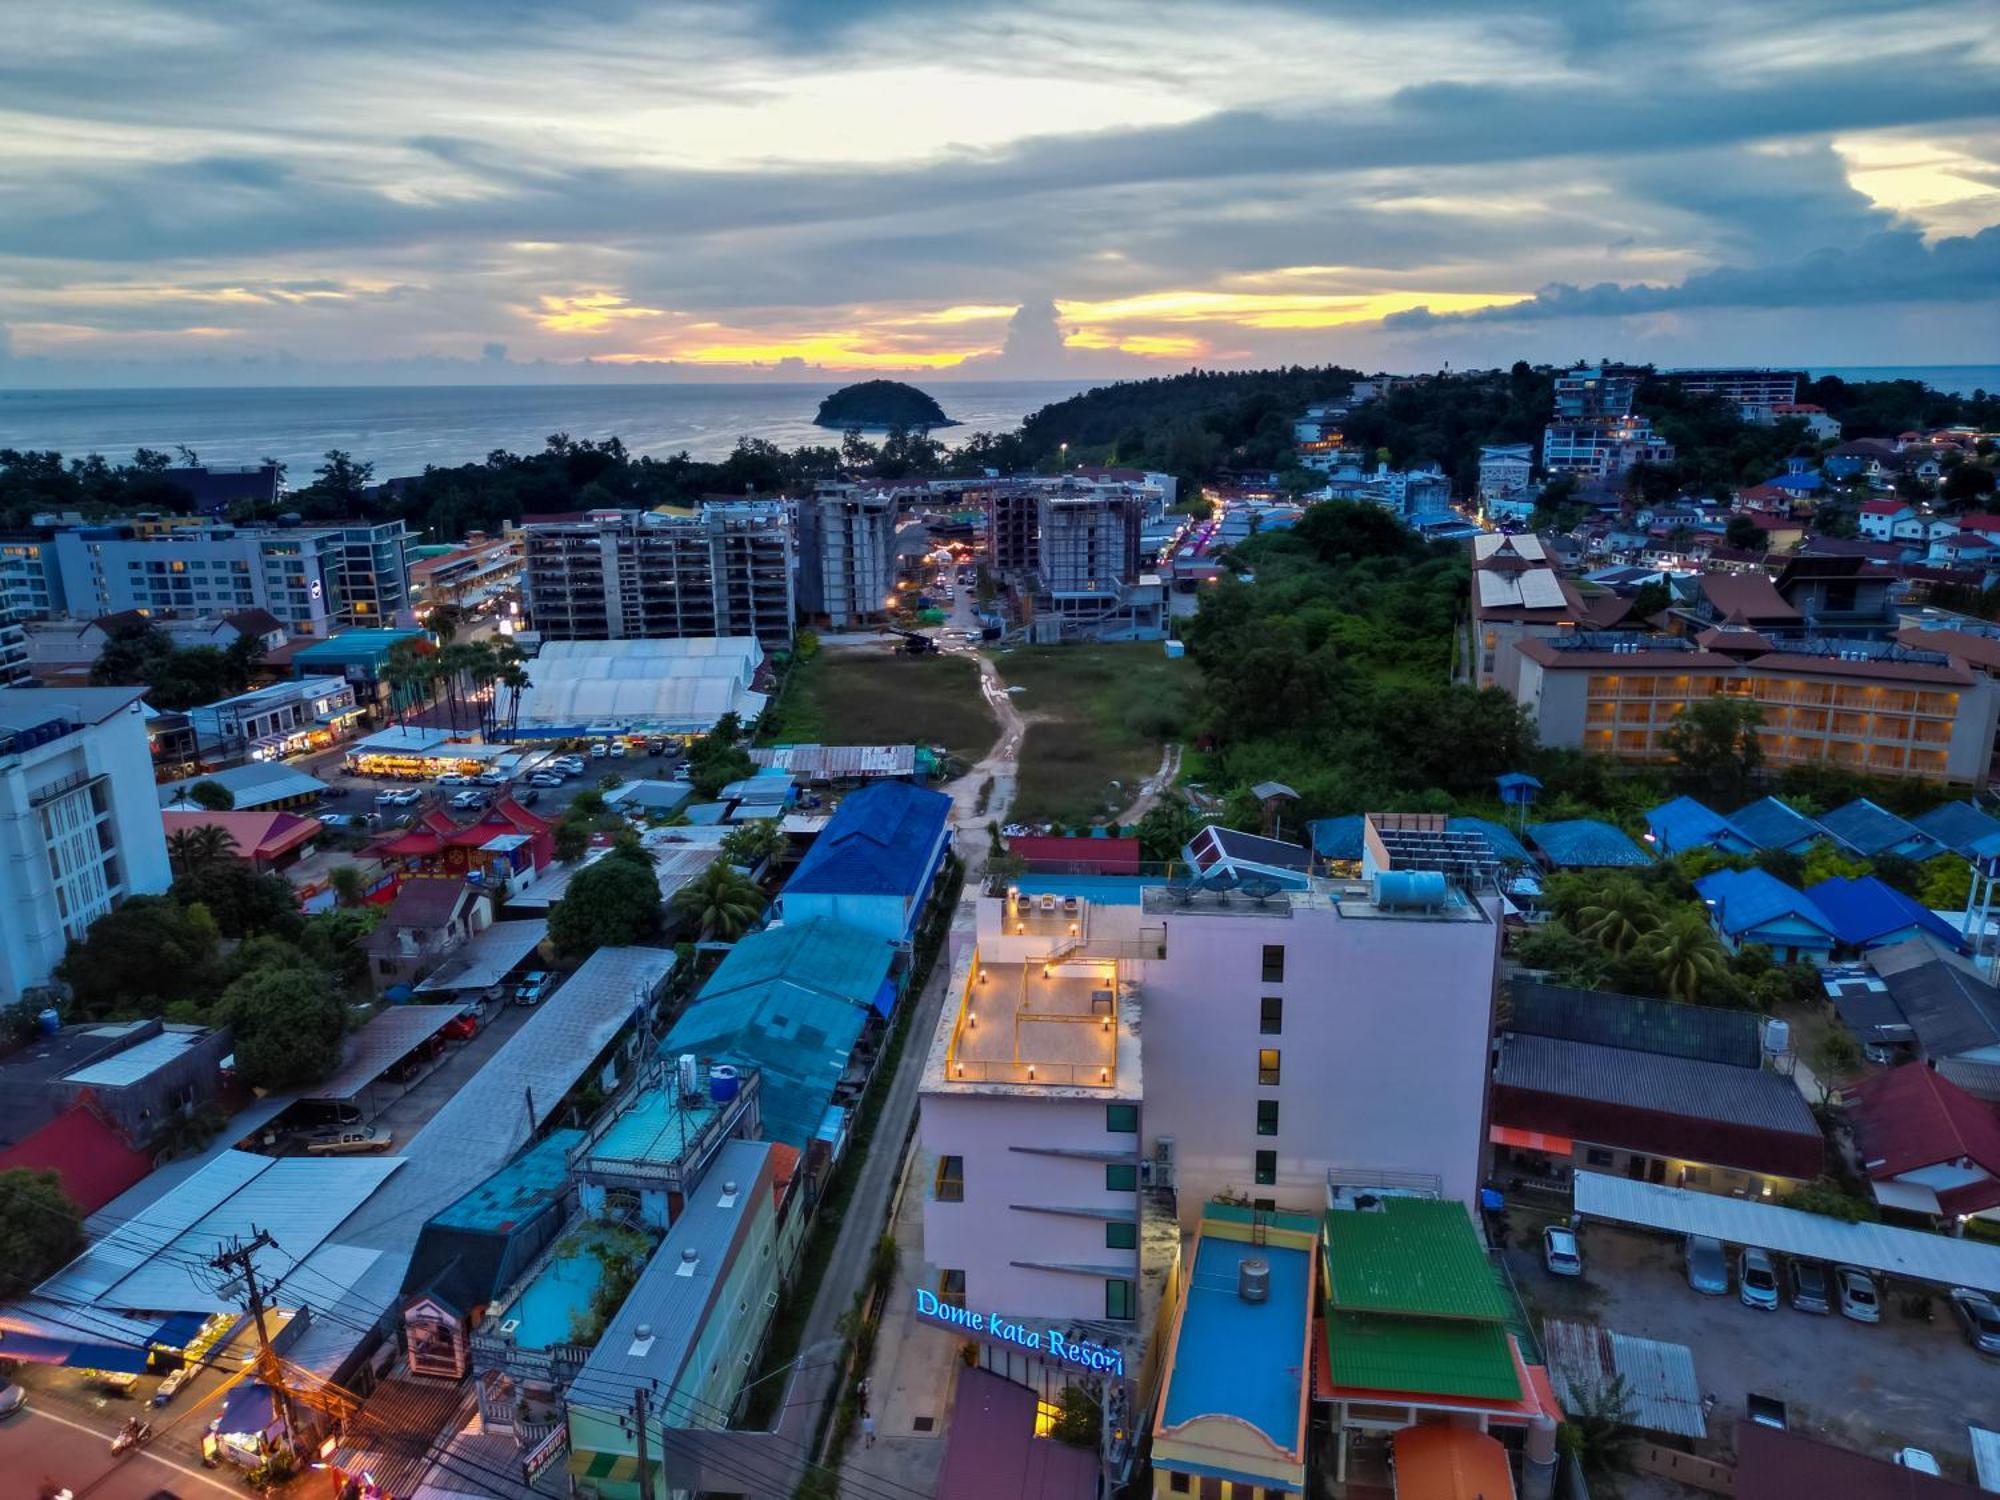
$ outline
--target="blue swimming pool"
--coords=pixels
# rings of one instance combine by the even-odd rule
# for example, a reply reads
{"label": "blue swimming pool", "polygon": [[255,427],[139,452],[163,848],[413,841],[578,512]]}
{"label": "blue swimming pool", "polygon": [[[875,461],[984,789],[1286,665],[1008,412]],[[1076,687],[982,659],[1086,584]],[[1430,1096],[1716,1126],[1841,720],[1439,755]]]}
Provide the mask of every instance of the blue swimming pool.
{"label": "blue swimming pool", "polygon": [[520,1348],[542,1349],[570,1340],[573,1319],[585,1313],[604,1272],[600,1258],[581,1246],[574,1255],[552,1257],[503,1315],[503,1321],[519,1320],[514,1336]]}
{"label": "blue swimming pool", "polygon": [[1140,905],[1142,891],[1146,886],[1162,884],[1159,879],[1133,876],[1048,875],[1024,873],[1013,880],[1024,894],[1070,896],[1107,905]]}

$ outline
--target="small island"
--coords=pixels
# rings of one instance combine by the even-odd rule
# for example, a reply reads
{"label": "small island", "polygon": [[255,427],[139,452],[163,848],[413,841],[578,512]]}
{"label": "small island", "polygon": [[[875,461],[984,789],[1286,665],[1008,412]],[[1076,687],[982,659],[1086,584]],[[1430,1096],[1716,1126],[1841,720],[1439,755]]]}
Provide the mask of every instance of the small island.
{"label": "small island", "polygon": [[960,425],[948,417],[932,397],[909,384],[888,380],[870,380],[841,388],[823,400],[814,421],[815,425],[840,430],[893,430],[922,431]]}

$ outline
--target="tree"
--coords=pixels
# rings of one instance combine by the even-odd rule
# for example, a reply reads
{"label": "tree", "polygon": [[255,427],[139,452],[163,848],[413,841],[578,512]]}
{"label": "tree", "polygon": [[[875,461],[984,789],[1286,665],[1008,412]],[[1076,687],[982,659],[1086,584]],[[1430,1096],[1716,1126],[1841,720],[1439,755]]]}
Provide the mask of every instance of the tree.
{"label": "tree", "polygon": [[0,1297],[11,1299],[22,1296],[80,1253],[85,1244],[80,1208],[66,1196],[54,1171],[15,1169],[0,1172]]}
{"label": "tree", "polygon": [[1558,1445],[1580,1468],[1599,1476],[1619,1467],[1637,1435],[1632,1430],[1634,1415],[1628,1386],[1624,1374],[1617,1374],[1606,1384],[1572,1383],[1569,1414],[1558,1430]]}
{"label": "tree", "polygon": [[1673,601],[1672,590],[1666,582],[1657,578],[1645,584],[1634,594],[1630,609],[1631,617],[1641,620],[1648,620],[1669,608]]}
{"label": "tree", "polygon": [[1660,737],[1663,745],[1669,750],[1690,788],[1705,791],[1731,807],[1746,799],[1764,759],[1757,732],[1763,721],[1762,707],[1747,698],[1715,697],[1683,708]]}
{"label": "tree", "polygon": [[1658,974],[1660,986],[1671,998],[1691,1003],[1700,997],[1704,987],[1726,971],[1728,955],[1700,912],[1689,907],[1676,912],[1643,939],[1636,951]]}
{"label": "tree", "polygon": [[616,846],[609,854],[575,873],[549,920],[549,938],[562,955],[584,956],[602,946],[627,946],[657,937],[662,925],[659,887],[650,858]]}
{"label": "tree", "polygon": [[760,865],[780,859],[789,847],[789,840],[776,820],[759,819],[741,824],[725,835],[720,846],[723,858],[731,864],[754,870]]}
{"label": "tree", "polygon": [[1162,863],[1180,858],[1182,850],[1199,830],[1200,822],[1187,802],[1179,796],[1170,794],[1161,797],[1138,821],[1137,832],[1144,858]]}
{"label": "tree", "polygon": [[1748,550],[1762,550],[1768,546],[1768,534],[1747,515],[1739,513],[1730,515],[1725,528],[1725,541],[1731,547]]}
{"label": "tree", "polygon": [[756,768],[748,753],[739,746],[708,736],[695,742],[688,755],[689,779],[696,793],[704,799],[712,799],[726,785],[754,774]]}
{"label": "tree", "polygon": [[320,1080],[340,1063],[346,1016],[342,999],[326,974],[312,967],[267,968],[244,975],[224,990],[215,1008],[214,1020],[232,1028],[239,1077],[251,1087],[281,1091]]}
{"label": "tree", "polygon": [[337,903],[343,907],[352,907],[360,905],[365,895],[366,883],[359,867],[352,864],[343,864],[332,867],[328,875],[329,884],[335,895]]}
{"label": "tree", "polygon": [[1955,505],[1968,505],[1990,499],[1996,491],[1996,477],[1994,471],[1977,464],[1963,462],[1945,475],[1941,488],[1942,498]]}
{"label": "tree", "polygon": [[168,1003],[179,1000],[205,1000],[214,990],[220,934],[213,916],[203,907],[188,907],[169,896],[136,896],[97,920],[81,940],[73,940],[57,972],[71,987],[82,1016],[96,1018],[122,1010],[158,1015]]}
{"label": "tree", "polygon": [[1100,1402],[1081,1386],[1073,1384],[1064,1387],[1058,1396],[1057,1413],[1050,1429],[1050,1436],[1058,1441],[1094,1451],[1098,1448],[1102,1434],[1102,1410]]}
{"label": "tree", "polygon": [[750,879],[726,863],[717,860],[675,894],[671,903],[676,914],[695,925],[702,940],[733,941],[747,931],[762,913],[768,900],[762,890]]}
{"label": "tree", "polygon": [[233,861],[222,864],[209,864],[184,874],[173,886],[173,895],[187,906],[201,905],[211,916],[222,936],[233,939],[272,934],[289,939],[297,935],[301,918],[295,891],[283,877],[258,873],[248,863]]}
{"label": "tree", "polygon": [[1596,899],[1577,913],[1577,929],[1579,936],[1596,943],[1615,956],[1623,956],[1661,924],[1658,909],[1650,892],[1633,877],[1622,876],[1608,879]]}
{"label": "tree", "polygon": [[593,831],[587,818],[574,815],[574,810],[557,821],[551,833],[554,854],[558,861],[567,864],[580,859],[590,846]]}
{"label": "tree", "polygon": [[229,811],[235,808],[234,794],[224,785],[211,779],[195,781],[186,791],[186,798],[201,808],[212,811]]}
{"label": "tree", "polygon": [[178,830],[167,839],[167,850],[171,867],[183,877],[236,857],[239,851],[235,837],[222,827],[214,824],[203,824],[195,827]]}

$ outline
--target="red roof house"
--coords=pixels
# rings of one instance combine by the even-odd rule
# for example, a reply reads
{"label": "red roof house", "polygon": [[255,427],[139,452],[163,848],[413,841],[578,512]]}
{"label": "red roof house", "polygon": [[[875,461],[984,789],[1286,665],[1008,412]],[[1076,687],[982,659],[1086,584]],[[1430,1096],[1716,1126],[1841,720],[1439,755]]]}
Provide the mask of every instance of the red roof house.
{"label": "red roof house", "polygon": [[53,1171],[67,1196],[86,1214],[96,1212],[151,1172],[151,1158],[131,1146],[115,1128],[85,1102],[77,1102],[0,1154],[0,1171],[20,1169]]}
{"label": "red roof house", "polygon": [[1848,1091],[1849,1109],[1864,1170],[1884,1205],[1956,1217],[2000,1206],[2000,1111],[1920,1063],[1910,1063],[1866,1080]]}
{"label": "red roof house", "polygon": [[1141,847],[1138,838],[1071,836],[1017,836],[1007,839],[1008,852],[1042,872],[1099,875],[1137,875],[1140,871]]}
{"label": "red roof house", "polygon": [[405,860],[431,873],[464,874],[479,867],[478,851],[497,837],[516,833],[530,838],[534,868],[539,870],[553,861],[553,841],[550,823],[524,808],[509,797],[502,797],[470,824],[460,824],[435,807],[423,815],[416,824],[375,845],[372,852],[380,858]]}
{"label": "red roof house", "polygon": [[324,830],[318,818],[280,811],[186,811],[167,809],[161,812],[165,835],[170,839],[177,833],[207,826],[222,828],[235,841],[235,858],[248,861],[257,872],[266,873],[293,859]]}

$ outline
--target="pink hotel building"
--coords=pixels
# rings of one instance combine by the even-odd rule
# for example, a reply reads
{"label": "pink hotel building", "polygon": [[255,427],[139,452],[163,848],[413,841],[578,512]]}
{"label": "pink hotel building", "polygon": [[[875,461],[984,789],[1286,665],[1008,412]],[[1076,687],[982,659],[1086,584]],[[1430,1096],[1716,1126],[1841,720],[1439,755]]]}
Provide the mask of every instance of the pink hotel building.
{"label": "pink hotel building", "polygon": [[[1447,1197],[1477,1202],[1500,932],[1490,888],[1428,872],[1412,848],[1438,819],[1378,816],[1369,823],[1370,856],[1358,881],[1299,877],[1260,896],[1151,886],[1104,900],[993,888],[978,898],[974,943],[957,961],[922,1085],[920,1135],[927,1178],[920,1288],[945,1304],[1126,1349],[1126,1371],[1138,1373],[1159,1300],[1178,1273],[1179,1244],[1211,1197],[1230,1197],[1252,1207],[1318,1212],[1326,1208],[1329,1176],[1426,1179]],[[987,1367],[1053,1393],[1063,1371],[1022,1351],[1018,1340],[981,1342]]]}

